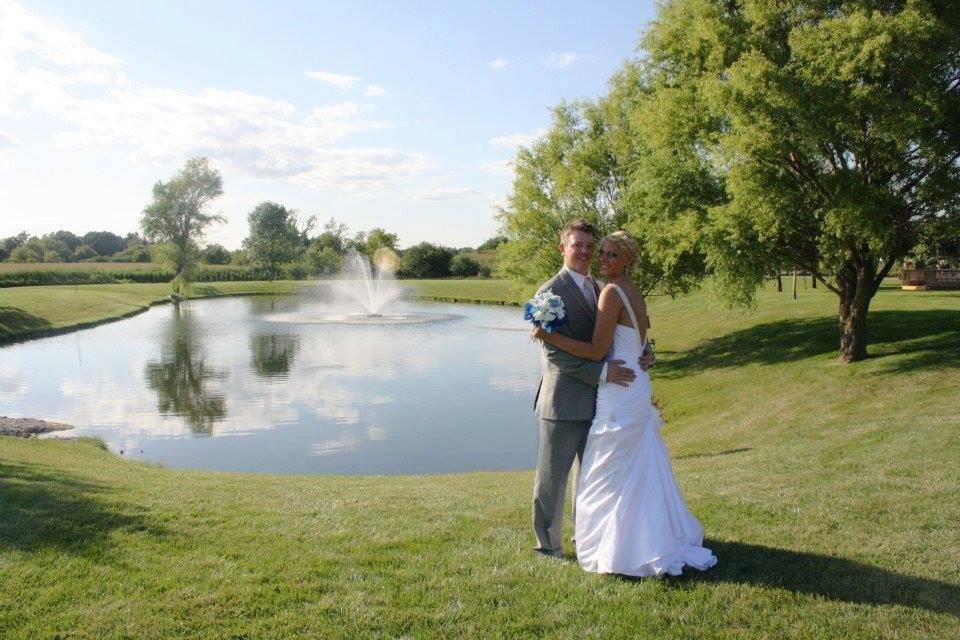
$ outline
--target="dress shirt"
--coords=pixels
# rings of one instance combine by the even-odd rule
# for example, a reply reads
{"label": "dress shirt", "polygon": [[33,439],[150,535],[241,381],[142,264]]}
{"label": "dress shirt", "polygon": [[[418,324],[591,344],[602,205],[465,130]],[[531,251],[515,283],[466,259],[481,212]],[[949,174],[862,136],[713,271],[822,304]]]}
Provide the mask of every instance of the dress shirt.
{"label": "dress shirt", "polygon": [[[577,272],[564,265],[562,269],[568,273],[580,289],[589,304],[591,303],[596,313],[597,308],[597,297],[593,279]],[[599,380],[606,382],[608,364],[604,362],[600,373]],[[591,287],[590,296],[586,292],[586,287]]]}

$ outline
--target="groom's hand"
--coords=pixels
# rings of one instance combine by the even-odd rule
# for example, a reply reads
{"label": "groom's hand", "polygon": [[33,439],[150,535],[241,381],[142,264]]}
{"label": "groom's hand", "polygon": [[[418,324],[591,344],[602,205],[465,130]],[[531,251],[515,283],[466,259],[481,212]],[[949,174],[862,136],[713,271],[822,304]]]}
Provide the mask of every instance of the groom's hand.
{"label": "groom's hand", "polygon": [[634,381],[636,374],[632,369],[623,366],[624,360],[615,360],[608,363],[606,381],[612,383],[625,387]]}
{"label": "groom's hand", "polygon": [[656,359],[653,351],[648,345],[645,351],[639,359],[639,364],[643,371],[647,371],[654,363]]}

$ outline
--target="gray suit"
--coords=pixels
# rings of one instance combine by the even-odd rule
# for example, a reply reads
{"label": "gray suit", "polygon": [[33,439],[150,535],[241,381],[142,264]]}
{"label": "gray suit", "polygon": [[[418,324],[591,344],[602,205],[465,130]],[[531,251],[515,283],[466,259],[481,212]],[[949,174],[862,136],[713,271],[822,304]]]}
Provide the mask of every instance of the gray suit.
{"label": "gray suit", "polygon": [[[596,394],[603,363],[579,359],[547,343],[542,343],[541,363],[542,376],[535,403],[536,413],[539,419],[539,449],[533,501],[533,524],[539,550],[554,554],[561,551],[563,511],[567,481],[570,470],[574,466],[574,484],[577,479],[588,432],[595,413]],[[567,314],[567,322],[558,332],[577,340],[588,341],[592,339],[597,309],[588,302],[570,274],[562,270],[542,286],[537,293],[550,289],[562,298]]]}

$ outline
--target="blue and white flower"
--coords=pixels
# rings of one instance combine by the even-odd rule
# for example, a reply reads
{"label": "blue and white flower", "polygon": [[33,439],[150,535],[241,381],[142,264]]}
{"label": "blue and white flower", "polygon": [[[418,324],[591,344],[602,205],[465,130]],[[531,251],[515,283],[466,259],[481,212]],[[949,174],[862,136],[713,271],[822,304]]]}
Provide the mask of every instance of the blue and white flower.
{"label": "blue and white flower", "polygon": [[524,319],[550,333],[564,325],[566,321],[566,312],[562,299],[551,290],[547,290],[535,296],[524,305]]}

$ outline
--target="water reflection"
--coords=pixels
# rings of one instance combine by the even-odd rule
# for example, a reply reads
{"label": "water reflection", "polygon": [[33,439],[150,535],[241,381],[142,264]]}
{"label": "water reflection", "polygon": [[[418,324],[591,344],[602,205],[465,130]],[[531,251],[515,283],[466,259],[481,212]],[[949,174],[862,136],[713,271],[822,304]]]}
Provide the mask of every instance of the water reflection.
{"label": "water reflection", "polygon": [[176,304],[170,324],[163,333],[160,360],[148,362],[145,367],[145,375],[148,386],[156,392],[158,410],[163,415],[173,414],[183,417],[194,435],[212,435],[214,424],[224,419],[226,412],[225,396],[210,389],[210,381],[226,379],[227,373],[207,365],[202,349],[198,326],[185,306]]}
{"label": "water reflection", "polygon": [[293,334],[276,333],[272,334],[257,334],[250,337],[251,364],[254,370],[261,376],[265,377],[282,376],[288,374],[299,349],[300,338]]}
{"label": "water reflection", "polygon": [[539,353],[516,309],[398,302],[396,313],[450,314],[456,318],[444,323],[390,326],[357,326],[274,322],[276,314],[351,312],[319,285],[294,298],[225,298],[159,306],[137,317],[72,334],[0,348],[0,415],[36,416],[76,425],[68,436],[99,436],[115,451],[177,467],[300,473],[421,473],[528,467],[536,460],[536,431],[530,405],[539,373]]}

